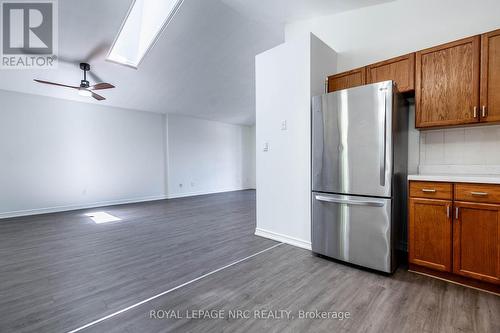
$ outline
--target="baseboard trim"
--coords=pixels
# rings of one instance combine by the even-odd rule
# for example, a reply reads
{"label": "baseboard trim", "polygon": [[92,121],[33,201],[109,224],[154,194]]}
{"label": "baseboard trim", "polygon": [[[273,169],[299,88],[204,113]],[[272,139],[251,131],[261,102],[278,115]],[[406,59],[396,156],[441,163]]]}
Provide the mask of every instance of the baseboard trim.
{"label": "baseboard trim", "polygon": [[312,250],[311,243],[297,238],[266,230],[260,228],[256,228],[255,235],[258,236],[270,239],[298,247],[308,250]]}
{"label": "baseboard trim", "polygon": [[187,197],[204,195],[222,193],[239,191],[250,190],[255,190],[252,188],[233,188],[231,189],[223,189],[208,191],[203,191],[193,192],[174,194],[170,194],[166,197],[169,199],[180,198]]}
{"label": "baseboard trim", "polygon": [[147,197],[127,199],[116,200],[72,205],[41,208],[0,213],[0,220],[3,219],[27,216],[53,213],[69,211],[102,207],[125,204],[138,203],[144,202],[178,198],[213,194],[238,191],[247,190],[253,190],[250,188],[243,188],[239,189],[227,189],[212,191],[205,191],[185,193],[177,195],[164,195]]}
{"label": "baseboard trim", "polygon": [[25,216],[45,214],[52,213],[68,211],[94,208],[117,205],[124,204],[137,203],[151,201],[155,201],[167,199],[167,196],[162,195],[160,196],[144,197],[140,198],[128,199],[116,200],[74,205],[60,206],[53,207],[32,209],[0,213],[0,219],[12,218]]}

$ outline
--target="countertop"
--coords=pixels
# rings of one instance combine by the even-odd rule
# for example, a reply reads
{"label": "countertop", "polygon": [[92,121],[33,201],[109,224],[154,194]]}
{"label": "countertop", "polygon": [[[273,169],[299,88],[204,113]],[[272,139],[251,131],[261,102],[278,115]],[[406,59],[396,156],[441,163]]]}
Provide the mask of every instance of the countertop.
{"label": "countertop", "polygon": [[500,175],[462,175],[440,174],[427,174],[423,175],[419,174],[417,175],[408,175],[408,180],[421,181],[451,182],[470,183],[496,184],[500,184]]}

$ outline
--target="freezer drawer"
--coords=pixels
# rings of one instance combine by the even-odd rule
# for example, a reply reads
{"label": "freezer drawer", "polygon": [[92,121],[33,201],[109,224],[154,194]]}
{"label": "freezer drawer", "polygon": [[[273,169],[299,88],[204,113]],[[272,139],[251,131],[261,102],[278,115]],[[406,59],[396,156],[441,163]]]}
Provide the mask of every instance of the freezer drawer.
{"label": "freezer drawer", "polygon": [[312,248],[313,252],[344,261],[385,272],[392,272],[394,268],[392,260],[391,213],[391,199],[341,195],[312,192]]}

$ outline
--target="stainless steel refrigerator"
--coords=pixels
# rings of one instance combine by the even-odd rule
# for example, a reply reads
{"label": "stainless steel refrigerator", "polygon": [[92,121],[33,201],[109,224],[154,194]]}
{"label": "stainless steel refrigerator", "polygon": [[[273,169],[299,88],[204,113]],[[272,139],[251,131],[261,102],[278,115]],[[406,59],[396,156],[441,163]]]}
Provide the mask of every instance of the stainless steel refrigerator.
{"label": "stainless steel refrigerator", "polygon": [[396,267],[395,252],[396,243],[402,238],[405,230],[407,205],[406,201],[408,128],[408,105],[405,99],[397,90],[391,80],[380,83],[371,84],[314,97],[312,103],[312,249],[315,253],[384,272],[393,272]]}

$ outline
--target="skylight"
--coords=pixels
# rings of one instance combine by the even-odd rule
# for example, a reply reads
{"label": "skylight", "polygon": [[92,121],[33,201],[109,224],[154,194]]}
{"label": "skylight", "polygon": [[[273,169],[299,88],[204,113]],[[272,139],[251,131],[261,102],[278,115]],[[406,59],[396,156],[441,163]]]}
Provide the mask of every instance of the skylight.
{"label": "skylight", "polygon": [[163,29],[165,29],[182,4],[183,0],[135,0],[132,4],[112,47],[107,57],[107,60],[136,68],[137,68],[146,54],[154,45]]}
{"label": "skylight", "polygon": [[97,224],[106,223],[110,222],[121,221],[121,219],[110,214],[105,212],[95,212],[86,214],[85,215],[89,217]]}

